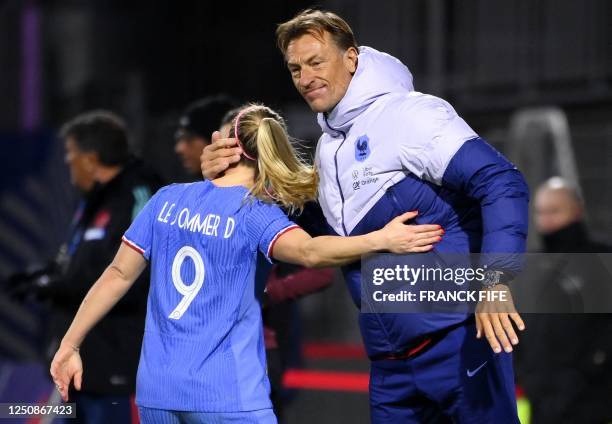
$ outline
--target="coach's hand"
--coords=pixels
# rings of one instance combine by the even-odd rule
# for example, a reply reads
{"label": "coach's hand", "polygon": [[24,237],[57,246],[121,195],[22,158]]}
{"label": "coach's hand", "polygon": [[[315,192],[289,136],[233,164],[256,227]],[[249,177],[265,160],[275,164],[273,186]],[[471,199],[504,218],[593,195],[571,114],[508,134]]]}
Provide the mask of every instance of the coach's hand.
{"label": "coach's hand", "polygon": [[396,254],[427,252],[432,249],[434,244],[440,241],[444,231],[440,225],[436,225],[424,224],[420,225],[412,224],[405,224],[405,222],[414,218],[418,215],[418,211],[411,211],[403,214],[390,221],[381,231],[382,235],[385,237],[385,245],[387,250]]}
{"label": "coach's hand", "polygon": [[525,325],[519,314],[516,311],[509,288],[506,285],[498,284],[493,287],[485,290],[493,292],[497,291],[501,293],[505,293],[504,297],[505,301],[497,300],[479,302],[477,306],[475,315],[476,321],[477,333],[476,337],[479,338],[484,334],[494,352],[501,353],[501,346],[508,353],[513,351],[512,346],[518,344],[519,340],[511,321],[513,321],[517,328],[521,331],[525,329]]}
{"label": "coach's hand", "polygon": [[78,349],[66,343],[62,343],[55,355],[51,364],[50,371],[53,380],[63,400],[67,403],[70,383],[74,379],[74,387],[80,391],[81,387],[83,370],[81,358]]}
{"label": "coach's hand", "polygon": [[237,140],[234,138],[221,138],[220,131],[216,131],[212,134],[211,143],[204,148],[200,158],[201,160],[201,170],[205,179],[214,179],[225,171],[231,164],[239,162],[243,150],[237,146]]}

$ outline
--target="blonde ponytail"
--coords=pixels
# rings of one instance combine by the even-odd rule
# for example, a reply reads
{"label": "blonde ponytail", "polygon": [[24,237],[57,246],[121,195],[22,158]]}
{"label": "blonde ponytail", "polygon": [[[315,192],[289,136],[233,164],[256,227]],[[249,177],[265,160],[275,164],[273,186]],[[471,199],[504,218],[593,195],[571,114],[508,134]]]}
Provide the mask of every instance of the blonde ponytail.
{"label": "blonde ponytail", "polygon": [[251,195],[265,201],[274,201],[287,208],[291,211],[302,210],[306,202],[316,199],[318,184],[318,176],[314,168],[308,164],[295,150],[290,141],[284,126],[282,118],[272,110],[264,106],[251,106],[240,119],[238,132],[240,139],[247,154],[256,158],[257,171],[254,185],[251,189]]}

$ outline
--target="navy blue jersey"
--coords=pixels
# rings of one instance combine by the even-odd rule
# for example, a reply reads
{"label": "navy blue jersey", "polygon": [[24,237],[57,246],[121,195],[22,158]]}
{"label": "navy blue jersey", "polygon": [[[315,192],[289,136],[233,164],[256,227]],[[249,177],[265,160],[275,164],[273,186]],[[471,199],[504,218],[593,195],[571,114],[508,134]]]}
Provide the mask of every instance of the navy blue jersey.
{"label": "navy blue jersey", "polygon": [[189,184],[176,184],[161,189],[146,206],[125,234],[124,242],[141,253],[151,263],[151,281],[144,338],[137,378],[137,404],[145,407],[185,411],[227,412],[256,410],[271,407],[266,369],[260,306],[256,299],[255,276],[257,250],[261,251],[269,260],[274,243],[280,235],[296,227],[278,207],[248,197],[248,190],[242,186],[218,187],[208,181]]}

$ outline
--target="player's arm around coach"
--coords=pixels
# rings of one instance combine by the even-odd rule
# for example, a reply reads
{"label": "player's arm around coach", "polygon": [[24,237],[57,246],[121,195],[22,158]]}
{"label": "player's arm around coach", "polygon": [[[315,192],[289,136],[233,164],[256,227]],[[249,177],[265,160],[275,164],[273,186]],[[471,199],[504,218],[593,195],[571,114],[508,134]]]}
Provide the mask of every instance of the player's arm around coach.
{"label": "player's arm around coach", "polygon": [[[436,225],[409,226],[403,223],[415,216],[415,212],[408,212],[392,220],[382,229],[362,236],[346,237],[323,236],[313,238],[297,226],[279,236],[270,255],[275,259],[309,267],[322,267],[346,264],[358,259],[364,254],[387,250],[394,253],[426,252],[432,249],[434,243],[440,240],[442,230]],[[112,262],[86,295],[52,362],[50,372],[64,402],[68,400],[69,385],[73,381],[76,389],[80,391],[82,380],[83,370],[79,347],[87,334],[113,307],[127,292],[146,267],[147,262],[143,255],[122,243]]]}
{"label": "player's arm around coach", "polygon": [[[511,299],[505,302],[497,301],[484,301],[479,303],[475,313],[477,332],[476,338],[485,337],[494,351],[498,353],[503,349],[508,352],[512,352],[512,345],[518,344],[518,338],[512,323],[521,331],[525,329],[525,325],[521,317],[516,311],[508,288],[503,284],[498,284],[487,290],[506,291],[506,297]],[[212,134],[212,143],[205,147],[201,156],[201,167],[204,178],[212,179],[216,177],[234,163],[240,160],[241,149],[234,138],[223,138],[218,131]],[[479,174],[480,180],[477,187],[480,191],[485,193],[483,200],[488,202],[491,194],[500,190],[487,190],[489,181],[494,181],[496,175],[494,169],[483,176]]]}

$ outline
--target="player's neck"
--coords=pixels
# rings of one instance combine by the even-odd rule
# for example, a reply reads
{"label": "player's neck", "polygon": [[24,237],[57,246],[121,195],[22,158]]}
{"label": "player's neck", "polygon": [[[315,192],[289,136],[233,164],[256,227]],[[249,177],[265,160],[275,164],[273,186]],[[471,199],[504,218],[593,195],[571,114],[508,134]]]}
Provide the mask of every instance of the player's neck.
{"label": "player's neck", "polygon": [[230,168],[225,171],[222,177],[216,178],[210,181],[215,185],[220,187],[239,186],[243,186],[250,189],[254,185],[255,169],[253,168],[240,164]]}

